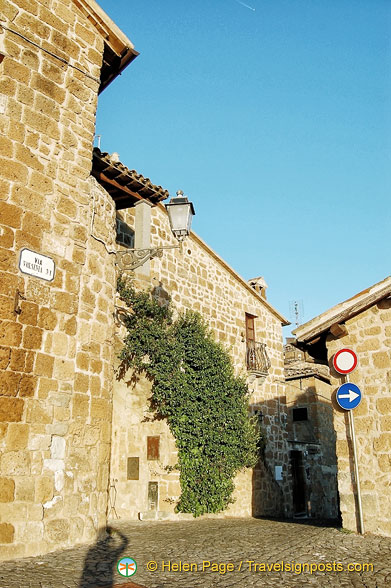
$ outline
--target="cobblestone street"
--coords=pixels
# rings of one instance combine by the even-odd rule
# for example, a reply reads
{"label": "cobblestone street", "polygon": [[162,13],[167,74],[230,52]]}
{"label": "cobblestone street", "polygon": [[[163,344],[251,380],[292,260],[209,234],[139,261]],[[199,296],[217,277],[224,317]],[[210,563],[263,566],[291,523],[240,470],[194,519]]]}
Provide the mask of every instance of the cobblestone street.
{"label": "cobblestone street", "polygon": [[[216,520],[211,519],[180,522],[152,522],[118,523],[111,535],[94,546],[84,546],[39,557],[1,563],[0,588],[80,588],[124,585],[133,586],[130,581],[147,588],[200,586],[205,587],[295,586],[344,587],[383,587],[391,585],[391,538],[372,536],[363,537],[333,528],[296,523],[254,519],[242,519]],[[126,556],[133,558],[137,564],[137,573],[130,578],[121,577],[116,568],[117,559]],[[282,564],[296,564],[296,571],[262,571],[260,564]],[[373,571],[347,571],[347,565],[354,564],[373,564]],[[311,573],[305,570],[300,574],[298,564],[321,564],[321,571]],[[344,571],[327,571],[325,564],[340,564]],[[222,564],[219,569],[212,564]],[[155,566],[157,571],[149,570]]]}

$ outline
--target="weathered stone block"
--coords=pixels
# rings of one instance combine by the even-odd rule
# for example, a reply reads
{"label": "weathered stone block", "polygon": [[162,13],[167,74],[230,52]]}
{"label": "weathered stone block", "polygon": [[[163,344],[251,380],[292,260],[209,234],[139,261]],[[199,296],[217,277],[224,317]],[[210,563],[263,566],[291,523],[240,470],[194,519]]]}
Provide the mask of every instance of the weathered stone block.
{"label": "weathered stone block", "polygon": [[64,214],[68,217],[72,219],[76,218],[77,212],[77,207],[73,201],[70,198],[66,197],[61,197],[57,205],[57,208],[60,213]]}
{"label": "weathered stone block", "polygon": [[10,451],[21,449],[25,449],[27,447],[29,432],[29,426],[25,424],[14,423],[10,423],[8,429],[6,441],[7,449]]}
{"label": "weathered stone block", "polygon": [[13,96],[16,94],[17,86],[16,82],[12,79],[9,76],[8,78],[4,78],[2,81],[1,87],[1,91],[4,96]]}
{"label": "weathered stone block", "polygon": [[42,73],[44,77],[46,77],[56,84],[61,86],[64,82],[66,72],[58,66],[59,64],[53,60],[53,63],[45,60],[42,65]]}
{"label": "weathered stone block", "polygon": [[[9,159],[0,158],[0,166],[2,170],[2,175],[4,179],[8,179],[14,182],[19,182],[23,184],[27,183],[28,173],[28,168],[24,165],[13,160]],[[15,210],[15,214],[14,218],[11,217],[9,208],[1,211],[0,209],[0,223],[16,228],[20,226],[21,211]],[[4,206],[16,208],[14,205],[8,204],[2,204],[2,209]]]}
{"label": "weathered stone block", "polygon": [[93,396],[100,396],[101,390],[101,382],[99,377],[97,376],[91,376],[90,379],[90,391]]}
{"label": "weathered stone block", "polygon": [[44,503],[48,501],[52,500],[54,492],[54,484],[53,477],[45,476],[37,477],[35,481],[35,489],[36,501],[39,503]]}
{"label": "weathered stone block", "polygon": [[39,313],[38,326],[44,329],[48,330],[52,330],[56,327],[57,321],[57,317],[55,312],[48,308],[42,307]]}
{"label": "weathered stone block", "polygon": [[22,142],[24,141],[25,133],[25,127],[19,122],[18,121],[10,120],[9,123],[9,136],[12,136],[15,141],[19,141]]}
{"label": "weathered stone block", "polygon": [[391,367],[391,353],[389,352],[379,352],[373,354],[373,358],[374,366],[379,369],[382,369]]}
{"label": "weathered stone block", "polygon": [[377,399],[376,406],[379,412],[383,415],[391,415],[391,400],[390,396],[385,398],[381,398]]}
{"label": "weathered stone block", "polygon": [[91,398],[91,419],[96,420],[110,420],[111,416],[111,407],[108,401],[103,399],[95,398]]}
{"label": "weathered stone block", "polygon": [[75,375],[75,381],[74,388],[76,392],[87,393],[89,390],[89,377],[87,374],[77,373]]}
{"label": "weathered stone block", "polygon": [[362,398],[362,399],[359,405],[355,410],[355,416],[360,417],[364,417],[368,415],[368,401],[366,398]]}
{"label": "weathered stone block", "polygon": [[[1,228],[0,235],[0,246],[6,248],[12,248],[14,243],[14,230],[8,227],[4,226]],[[0,191],[2,188],[2,186],[0,186]]]}
{"label": "weathered stone block", "polygon": [[0,321],[0,345],[4,345],[16,347],[20,345],[22,337],[22,325],[14,322]]}
{"label": "weathered stone block", "polygon": [[69,314],[74,314],[77,309],[77,299],[75,295],[64,292],[59,292],[54,294],[53,304],[53,308],[62,312]]}
{"label": "weathered stone block", "polygon": [[378,459],[379,471],[384,472],[382,473],[388,472],[386,473],[391,472],[391,455],[387,454],[380,454],[379,456],[378,454]]}
{"label": "weathered stone block", "polygon": [[72,414],[73,418],[81,417],[86,418],[89,412],[89,396],[82,394],[74,394],[72,405]]}
{"label": "weathered stone block", "polygon": [[44,401],[33,399],[28,400],[28,406],[26,422],[33,423],[48,424],[52,422],[52,417],[53,411],[52,407],[46,405]]}
{"label": "weathered stone block", "polygon": [[91,361],[91,371],[97,374],[101,373],[103,364],[102,365],[102,361],[97,359],[92,358]]}
{"label": "weathered stone block", "polygon": [[21,374],[16,373],[9,371],[0,371],[0,395],[7,396],[17,396],[18,391],[21,378]]}
{"label": "weathered stone block", "polygon": [[52,98],[56,103],[61,104],[63,103],[66,95],[65,90],[61,88],[55,83],[46,77],[33,71],[31,81],[31,86],[32,88],[41,92],[50,98]]}
{"label": "weathered stone block", "polygon": [[20,382],[19,391],[19,397],[30,397],[34,396],[35,391],[38,381],[37,376],[27,375],[23,375]]}
{"label": "weathered stone block", "polygon": [[8,523],[0,523],[0,543],[6,543],[4,544],[13,543],[14,539],[14,534],[15,530],[13,525]]}
{"label": "weathered stone block", "polygon": [[7,249],[0,247],[0,270],[9,271],[16,271],[17,265],[17,260],[16,253]]}
{"label": "weathered stone block", "polygon": [[31,74],[31,70],[27,67],[15,60],[10,58],[5,58],[3,65],[3,71],[4,75],[8,75],[13,79],[18,81],[24,84],[28,83]]}
{"label": "weathered stone block", "polygon": [[391,431],[391,416],[380,417],[380,425],[381,431]]}
{"label": "weathered stone block", "polygon": [[[13,320],[14,318],[14,302],[11,297],[5,296],[0,296],[0,318],[3,319]],[[2,280],[2,275],[1,278]]]}
{"label": "weathered stone block", "polygon": [[64,332],[68,335],[72,336],[76,335],[77,327],[77,322],[75,317],[72,317],[64,323]]}
{"label": "weathered stone block", "polygon": [[70,524],[68,520],[62,519],[53,519],[45,522],[45,529],[48,540],[53,543],[58,544],[66,541],[69,537]]}
{"label": "weathered stone block", "polygon": [[13,479],[7,478],[0,478],[0,502],[6,503],[8,502],[12,502],[14,499],[15,487],[15,483]]}
{"label": "weathered stone block", "polygon": [[24,216],[22,227],[22,230],[26,232],[31,234],[38,235],[45,230],[48,230],[50,226],[49,222],[40,215],[27,211]]}
{"label": "weathered stone block", "polygon": [[73,379],[75,368],[73,360],[68,360],[56,358],[54,365],[54,376],[59,379],[65,381]]}
{"label": "weathered stone block", "polygon": [[86,259],[86,253],[85,249],[77,247],[75,247],[73,251],[72,257],[72,261],[79,264],[84,264]]}
{"label": "weathered stone block", "polygon": [[28,325],[24,330],[23,339],[23,347],[27,349],[37,349],[41,348],[43,331],[42,329]]}
{"label": "weathered stone block", "polygon": [[41,241],[39,237],[33,234],[26,233],[21,230],[17,230],[15,236],[15,247],[19,252],[23,248],[28,248],[34,251],[39,251]]}
{"label": "weathered stone block", "polygon": [[6,476],[17,475],[29,475],[30,471],[31,459],[29,451],[11,451],[2,455],[0,459],[0,469],[2,473]]}
{"label": "weathered stone block", "polygon": [[0,153],[1,153],[3,157],[12,158],[13,154],[13,143],[11,140],[4,136],[0,136]]}
{"label": "weathered stone block", "polygon": [[36,154],[28,147],[20,144],[16,144],[15,153],[14,159],[32,169],[34,169],[40,172],[43,172],[44,168],[43,164],[39,160]]}
{"label": "weathered stone block", "polygon": [[19,321],[24,324],[35,326],[37,325],[38,312],[39,308],[38,304],[33,303],[25,301],[22,301],[21,305],[21,312],[19,316]]}
{"label": "weathered stone block", "polygon": [[46,451],[49,449],[51,442],[51,435],[47,434],[34,434],[30,436],[29,444],[28,446],[30,450],[35,451],[39,450],[40,451]]}
{"label": "weathered stone block", "polygon": [[45,377],[41,377],[39,381],[38,390],[38,395],[40,399],[44,399],[47,398],[49,392],[58,390],[58,381],[54,379],[50,379]]}
{"label": "weathered stone block", "polygon": [[387,452],[391,451],[391,433],[383,433],[378,437],[374,439],[373,443],[373,447],[376,452]]}
{"label": "weathered stone block", "polygon": [[14,298],[16,290],[18,286],[18,280],[17,276],[1,272],[0,287],[0,294],[2,294]]}
{"label": "weathered stone block", "polygon": [[63,333],[59,333],[55,332],[57,333],[53,333],[52,346],[52,353],[57,356],[67,356],[68,346],[68,340],[67,336]]}
{"label": "weathered stone block", "polygon": [[[49,194],[53,192],[53,181],[47,174],[45,175],[35,170],[32,170],[29,181],[28,187],[34,191],[39,192],[44,195]],[[43,120],[43,125],[45,122]]]}
{"label": "weathered stone block", "polygon": [[63,459],[65,456],[66,445],[66,441],[64,437],[58,436],[53,435],[50,448],[51,456],[52,459]]}
{"label": "weathered stone block", "polygon": [[34,370],[35,374],[48,377],[50,378],[52,376],[54,363],[54,357],[41,353],[37,353],[36,358]]}
{"label": "weathered stone block", "polygon": [[19,398],[10,398],[0,397],[0,422],[16,422],[21,421],[24,405],[24,401]]}
{"label": "weathered stone block", "polygon": [[[3,370],[7,368],[10,362],[11,351],[12,350],[7,347],[0,347],[0,369]],[[0,390],[1,388],[1,383],[0,385]]]}
{"label": "weathered stone block", "polygon": [[24,476],[16,479],[15,500],[25,502],[33,502],[35,497],[34,478],[31,476]]}
{"label": "weathered stone block", "polygon": [[43,527],[44,525],[42,521],[29,521],[24,524],[19,526],[18,531],[18,540],[19,540],[28,545],[35,544],[39,543],[43,537]]}

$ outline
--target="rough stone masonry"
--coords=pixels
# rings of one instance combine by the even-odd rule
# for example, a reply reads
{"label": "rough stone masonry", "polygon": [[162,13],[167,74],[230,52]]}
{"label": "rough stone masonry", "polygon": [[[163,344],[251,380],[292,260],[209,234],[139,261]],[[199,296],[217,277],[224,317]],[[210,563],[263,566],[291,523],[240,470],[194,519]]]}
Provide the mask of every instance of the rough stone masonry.
{"label": "rough stone masonry", "polygon": [[[0,558],[44,553],[57,547],[94,539],[98,528],[105,524],[111,423],[113,313],[115,282],[114,258],[110,253],[115,236],[115,206],[109,195],[98,186],[94,187],[95,198],[91,197],[93,180],[90,176],[96,107],[104,43],[104,32],[82,7],[87,3],[68,0],[3,0],[1,7],[0,52],[2,56],[1,70],[0,157],[1,174],[0,205],[0,444]],[[49,256],[55,263],[55,278],[49,282],[21,273],[18,268],[20,251],[24,248]]]}

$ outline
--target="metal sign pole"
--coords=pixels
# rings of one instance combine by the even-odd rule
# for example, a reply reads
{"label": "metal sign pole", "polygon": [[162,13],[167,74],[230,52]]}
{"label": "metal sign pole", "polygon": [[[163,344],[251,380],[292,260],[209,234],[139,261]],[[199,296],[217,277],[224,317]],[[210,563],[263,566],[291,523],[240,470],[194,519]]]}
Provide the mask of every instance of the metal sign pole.
{"label": "metal sign pole", "polygon": [[[358,508],[359,512],[360,532],[362,534],[364,534],[364,525],[363,518],[361,497],[360,482],[357,456],[356,441],[354,423],[353,409],[348,411],[349,416],[349,420],[352,442],[353,447],[354,467],[355,477],[357,492]],[[349,384],[349,376],[347,373],[346,379]]]}

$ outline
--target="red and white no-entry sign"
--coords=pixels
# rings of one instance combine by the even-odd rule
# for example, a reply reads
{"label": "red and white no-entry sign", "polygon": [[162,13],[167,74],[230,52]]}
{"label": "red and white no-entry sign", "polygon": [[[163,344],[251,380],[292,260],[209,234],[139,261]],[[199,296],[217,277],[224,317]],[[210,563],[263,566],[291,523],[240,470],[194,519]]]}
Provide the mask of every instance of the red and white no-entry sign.
{"label": "red and white no-entry sign", "polygon": [[357,364],[357,356],[353,350],[345,348],[340,350],[334,355],[333,360],[333,365],[335,370],[339,373],[343,374],[347,374],[351,372],[356,368]]}

